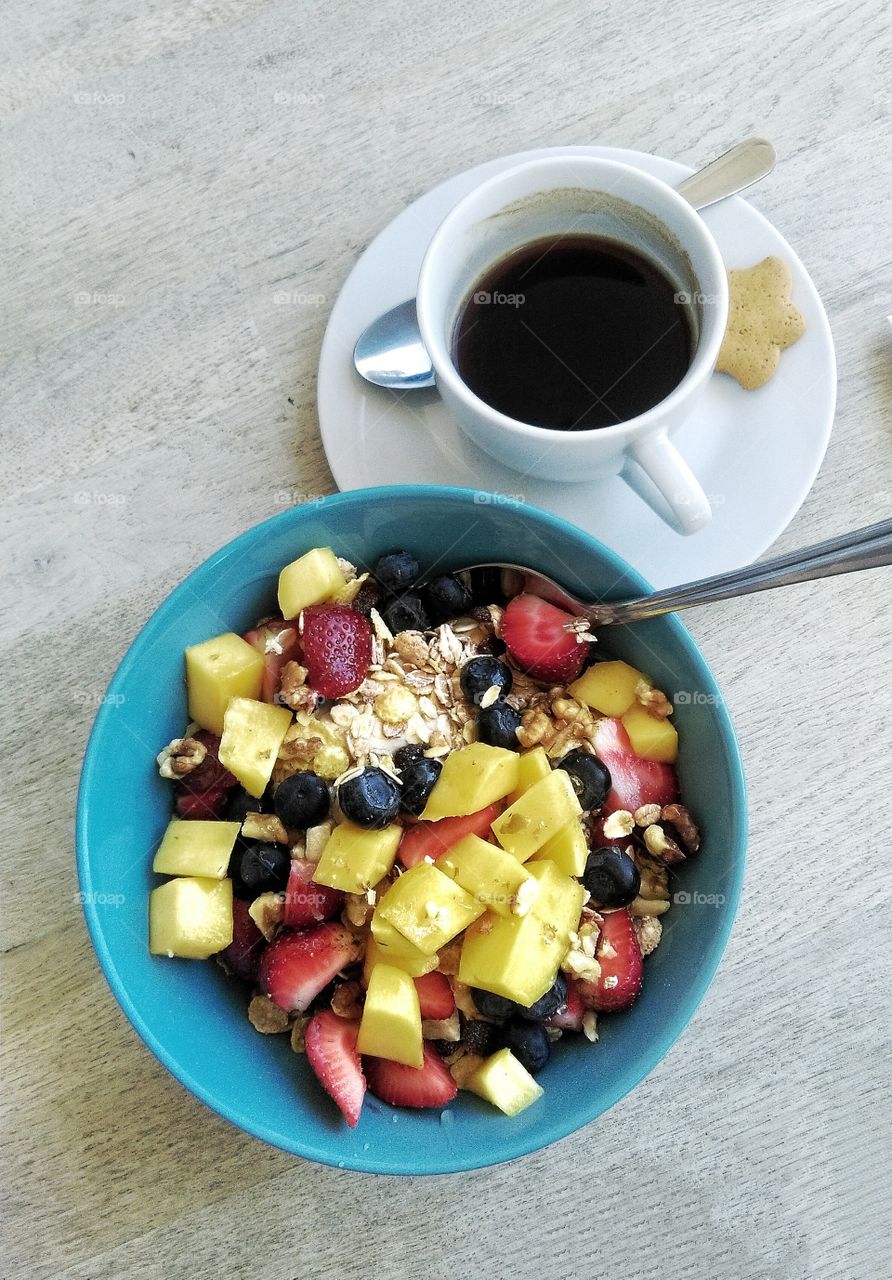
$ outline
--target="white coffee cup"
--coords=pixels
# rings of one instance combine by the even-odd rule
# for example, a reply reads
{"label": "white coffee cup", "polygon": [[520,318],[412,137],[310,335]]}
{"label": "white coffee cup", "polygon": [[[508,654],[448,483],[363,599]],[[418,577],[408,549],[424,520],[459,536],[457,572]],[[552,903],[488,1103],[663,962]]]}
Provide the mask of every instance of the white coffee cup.
{"label": "white coffee cup", "polygon": [[[433,236],[422,263],[417,292],[417,319],[445,405],[465,433],[487,453],[524,474],[550,480],[577,482],[622,472],[631,459],[638,463],[671,509],[678,527],[690,535],[710,521],[711,509],[705,492],[670,438],[703,394],[714,368],[727,321],[728,295],[726,271],[715,241],[700,216],[671,186],[641,171],[614,161],[569,153],[527,161],[480,184],[452,209]],[[490,267],[520,246],[542,237],[572,233],[614,238],[652,260],[676,286],[679,305],[685,305],[694,330],[694,354],[688,370],[674,390],[656,406],[628,421],[594,429],[566,432],[520,422],[491,407],[466,386],[452,358],[455,327],[473,288]]]}

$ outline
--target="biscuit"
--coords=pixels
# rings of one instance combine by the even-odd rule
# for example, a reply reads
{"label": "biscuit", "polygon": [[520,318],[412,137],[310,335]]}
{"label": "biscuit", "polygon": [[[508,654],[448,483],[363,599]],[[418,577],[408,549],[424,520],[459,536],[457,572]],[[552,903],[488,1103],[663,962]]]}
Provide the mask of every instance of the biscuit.
{"label": "biscuit", "polygon": [[777,370],[781,352],[799,339],[806,330],[805,318],[791,301],[792,279],[790,269],[782,259],[770,256],[752,267],[728,271],[729,287],[729,310],[727,326],[716,366],[717,371],[729,373],[746,390],[756,389],[768,381]]}

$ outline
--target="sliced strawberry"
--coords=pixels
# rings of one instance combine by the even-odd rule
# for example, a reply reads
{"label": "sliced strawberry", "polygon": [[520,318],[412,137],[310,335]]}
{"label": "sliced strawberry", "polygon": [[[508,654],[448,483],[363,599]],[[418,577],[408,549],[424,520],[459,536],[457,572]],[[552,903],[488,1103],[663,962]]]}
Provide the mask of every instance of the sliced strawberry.
{"label": "sliced strawberry", "polygon": [[416,1108],[443,1108],[457,1095],[457,1085],[436,1050],[425,1043],[423,1065],[419,1069],[382,1058],[367,1057],[363,1060],[369,1089],[378,1097],[392,1105]]}
{"label": "sliced strawberry", "polygon": [[594,744],[596,753],[610,771],[612,784],[603,806],[603,813],[609,813],[621,808],[633,812],[642,805],[652,803],[666,805],[673,803],[678,797],[678,780],[675,768],[672,764],[642,759],[635,755],[624,726],[618,719],[604,719],[598,723]]}
{"label": "sliced strawberry", "polygon": [[641,988],[643,976],[643,960],[635,931],[628,911],[624,909],[605,914],[597,946],[596,957],[602,970],[597,982],[580,982],[580,994],[587,1007],[605,1012],[622,1010],[632,1005]]}
{"label": "sliced strawberry", "polygon": [[314,998],[338,973],[358,958],[358,945],[351,933],[341,924],[326,923],[312,929],[280,934],[262,955],[259,970],[259,986],[274,1002],[288,1012],[305,1010]]}
{"label": "sliced strawberry", "polygon": [[344,904],[344,894],[339,890],[311,883],[316,864],[305,859],[292,859],[288,882],[285,894],[284,923],[287,927],[300,927],[328,920],[339,914]]}
{"label": "sliced strawberry", "polygon": [[233,942],[219,955],[219,959],[229,973],[239,978],[252,982],[256,980],[261,956],[266,945],[265,939],[249,913],[249,902],[238,898],[233,898]]}
{"label": "sliced strawberry", "polygon": [[243,638],[264,656],[264,671],[261,689],[261,700],[271,703],[275,702],[282,668],[288,662],[297,658],[300,651],[298,631],[296,622],[287,622],[280,618],[272,618],[245,633]]}
{"label": "sliced strawberry", "polygon": [[429,857],[435,860],[466,835],[473,834],[485,839],[489,836],[491,826],[504,807],[500,801],[470,815],[444,818],[437,821],[420,822],[406,829],[398,849],[398,857],[404,867],[408,868]]}
{"label": "sliced strawberry", "polygon": [[216,787],[203,790],[193,790],[182,782],[176,786],[175,808],[178,816],[183,819],[208,820],[220,818],[226,806],[231,788],[227,787]]}
{"label": "sliced strawberry", "polygon": [[434,971],[414,979],[419,998],[421,1017],[427,1020],[441,1020],[449,1018],[455,1008],[455,1002],[451,986],[445,974]]}
{"label": "sliced strawberry", "polygon": [[546,1025],[555,1028],[567,1031],[582,1032],[585,1008],[578,980],[568,977],[567,999],[565,1007],[548,1019]]}
{"label": "sliced strawberry", "polygon": [[357,689],[365,677],[372,659],[372,632],[367,619],[351,607],[340,605],[316,605],[303,610],[303,655],[310,687],[325,697],[334,699]]}
{"label": "sliced strawberry", "polygon": [[574,680],[580,673],[590,647],[588,642],[579,642],[576,632],[564,628],[575,621],[573,615],[538,597],[528,594],[520,594],[509,601],[502,619],[502,637],[513,660],[534,679],[553,684],[565,683]]}
{"label": "sliced strawberry", "polygon": [[359,1023],[340,1018],[328,1009],[315,1014],[307,1026],[305,1033],[305,1047],[308,1060],[319,1081],[340,1109],[350,1127],[355,1128],[359,1120],[366,1089],[366,1082],[360,1058],[355,1049]]}

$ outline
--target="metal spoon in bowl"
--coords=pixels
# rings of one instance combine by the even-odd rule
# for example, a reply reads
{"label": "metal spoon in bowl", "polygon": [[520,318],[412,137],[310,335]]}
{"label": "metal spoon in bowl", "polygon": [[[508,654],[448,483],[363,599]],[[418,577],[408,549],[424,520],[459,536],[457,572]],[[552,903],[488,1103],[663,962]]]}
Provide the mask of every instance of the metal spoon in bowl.
{"label": "metal spoon in bowl", "polygon": [[524,590],[549,600],[585,620],[591,628],[641,621],[696,605],[710,603],[793,584],[892,564],[892,520],[886,520],[817,544],[736,570],[650,594],[604,603],[591,603],[571,594],[552,579],[520,565],[504,563],[475,564],[467,569],[495,568],[512,570],[524,576]]}
{"label": "metal spoon in bowl", "polygon": [[[417,325],[415,299],[409,299],[376,318],[362,333],[354,348],[354,364],[360,375],[370,383],[392,389],[416,389],[435,385],[435,375]],[[680,183],[675,189],[698,210],[739,192],[772,171],[776,158],[773,146],[765,139],[753,137],[738,144]]]}

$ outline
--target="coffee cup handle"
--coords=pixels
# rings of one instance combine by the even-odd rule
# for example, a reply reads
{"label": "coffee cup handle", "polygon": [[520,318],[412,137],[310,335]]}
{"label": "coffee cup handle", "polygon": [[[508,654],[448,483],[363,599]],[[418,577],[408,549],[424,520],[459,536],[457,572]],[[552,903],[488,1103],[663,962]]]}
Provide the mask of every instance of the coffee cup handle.
{"label": "coffee cup handle", "polygon": [[629,453],[656,487],[671,510],[681,532],[686,535],[694,534],[706,526],[712,518],[712,510],[708,499],[696,477],[665,431],[661,431],[633,443]]}

